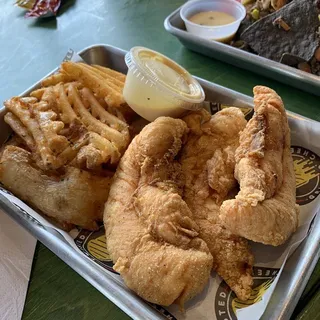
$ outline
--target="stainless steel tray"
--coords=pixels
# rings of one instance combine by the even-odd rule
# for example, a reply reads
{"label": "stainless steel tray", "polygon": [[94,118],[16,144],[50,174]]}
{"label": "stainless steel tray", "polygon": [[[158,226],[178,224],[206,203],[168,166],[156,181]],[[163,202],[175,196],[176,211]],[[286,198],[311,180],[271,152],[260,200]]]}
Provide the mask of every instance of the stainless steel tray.
{"label": "stainless steel tray", "polygon": [[[52,228],[43,225],[29,215],[16,208],[13,204],[0,194],[0,208],[27,230],[104,295],[130,316],[135,319],[164,319],[161,313],[133,294],[129,295],[125,290],[122,283],[117,282],[94,263],[76,251],[66,242],[61,234]],[[261,319],[289,319],[312,272],[319,257],[320,249],[320,215],[316,216],[308,236],[286,263],[278,284],[265,313]],[[95,45],[82,50],[79,54],[87,63],[107,66],[126,73],[127,69],[124,60],[125,51],[108,45]],[[236,106],[253,106],[252,98],[204,80],[197,78],[204,89],[208,100]],[[2,125],[0,133],[0,145],[6,140],[10,132],[9,126]],[[40,85],[40,81],[21,94],[26,95]],[[0,112],[0,121],[4,117],[4,108]],[[298,117],[291,113],[291,117],[289,112],[289,117],[293,118]]]}
{"label": "stainless steel tray", "polygon": [[180,16],[180,7],[168,16],[164,22],[164,26],[167,31],[177,37],[184,46],[191,50],[205,55],[228,63],[273,79],[316,95],[320,95],[320,77],[318,76],[307,73],[294,68],[236,48],[225,44],[210,40],[203,39],[187,32],[183,21]]}

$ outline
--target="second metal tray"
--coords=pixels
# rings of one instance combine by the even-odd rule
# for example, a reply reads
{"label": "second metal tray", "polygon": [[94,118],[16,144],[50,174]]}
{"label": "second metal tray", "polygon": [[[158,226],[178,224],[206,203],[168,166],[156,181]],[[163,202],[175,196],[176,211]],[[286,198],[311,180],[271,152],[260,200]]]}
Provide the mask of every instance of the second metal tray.
{"label": "second metal tray", "polygon": [[164,26],[167,31],[177,37],[184,46],[191,50],[205,55],[228,63],[236,66],[259,74],[265,76],[308,92],[320,96],[320,76],[313,75],[294,68],[236,48],[229,45],[210,40],[203,39],[187,32],[183,21],[180,16],[180,7],[166,18],[164,22]]}

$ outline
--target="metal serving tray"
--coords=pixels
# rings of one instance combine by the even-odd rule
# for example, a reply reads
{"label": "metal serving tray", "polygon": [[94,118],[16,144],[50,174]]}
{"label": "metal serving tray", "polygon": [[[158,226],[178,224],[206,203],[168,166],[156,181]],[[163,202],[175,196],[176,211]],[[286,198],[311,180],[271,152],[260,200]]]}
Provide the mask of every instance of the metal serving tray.
{"label": "metal serving tray", "polygon": [[[17,208],[0,193],[0,208],[19,224],[27,230],[85,279],[132,318],[137,319],[164,319],[163,315],[139,298],[133,294],[129,296],[125,290],[122,283],[117,282],[92,261],[85,258],[68,244],[60,233],[53,228],[43,225]],[[320,215],[317,215],[313,223],[308,236],[289,259],[286,264],[274,293],[262,319],[288,319],[292,313],[312,272],[319,257],[320,247]],[[116,70],[126,73],[127,68],[124,62],[125,51],[108,45],[95,45],[84,49],[79,54],[88,64],[92,63],[110,67]],[[209,100],[236,106],[253,106],[252,98],[204,80],[197,78],[204,89]],[[0,112],[0,120],[2,124],[0,135],[0,144],[5,141],[10,133],[9,127],[3,124],[4,108]],[[40,81],[20,95],[26,95],[40,85]],[[302,117],[289,113],[289,118]]]}
{"label": "metal serving tray", "polygon": [[177,37],[184,46],[191,50],[228,63],[273,79],[316,95],[320,95],[320,77],[315,75],[310,74],[294,68],[236,48],[229,45],[210,40],[203,39],[187,32],[183,21],[180,16],[180,7],[168,16],[164,22],[164,26],[167,31]]}

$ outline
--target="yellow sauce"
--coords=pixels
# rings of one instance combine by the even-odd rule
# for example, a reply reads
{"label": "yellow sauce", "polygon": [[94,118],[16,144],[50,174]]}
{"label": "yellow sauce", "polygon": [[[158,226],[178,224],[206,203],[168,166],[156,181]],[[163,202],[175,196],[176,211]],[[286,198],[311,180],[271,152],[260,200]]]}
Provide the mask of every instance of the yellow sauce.
{"label": "yellow sauce", "polygon": [[197,24],[207,26],[220,26],[232,23],[236,20],[232,15],[223,12],[215,11],[208,11],[206,12],[200,12],[196,14],[189,18],[190,21]]}
{"label": "yellow sauce", "polygon": [[190,89],[188,84],[186,80],[175,70],[171,67],[157,60],[151,59],[146,59],[145,62],[145,66],[155,75],[160,79],[165,82],[171,87],[175,88],[179,91],[186,93],[190,93]]}
{"label": "yellow sauce", "polygon": [[[127,75],[126,84],[123,93],[125,99],[129,106],[141,116],[149,121],[152,121],[160,116],[179,117],[185,110],[179,107],[179,103],[176,98],[170,96],[157,89],[157,87],[148,85],[135,76],[131,70],[129,70]],[[183,92],[189,91],[188,84],[178,80],[182,77],[172,69],[158,61],[150,60],[146,63],[147,67],[153,66],[158,68],[152,71],[163,81],[167,81],[168,84],[175,84],[177,89]]]}
{"label": "yellow sauce", "polygon": [[161,116],[178,117],[187,110],[196,108],[204,99],[204,94],[199,84],[190,75],[187,71],[166,57],[158,53],[148,49],[136,47],[130,51],[131,57],[135,58],[135,67],[129,67],[123,92],[124,99],[133,110],[148,121],[152,121]]}

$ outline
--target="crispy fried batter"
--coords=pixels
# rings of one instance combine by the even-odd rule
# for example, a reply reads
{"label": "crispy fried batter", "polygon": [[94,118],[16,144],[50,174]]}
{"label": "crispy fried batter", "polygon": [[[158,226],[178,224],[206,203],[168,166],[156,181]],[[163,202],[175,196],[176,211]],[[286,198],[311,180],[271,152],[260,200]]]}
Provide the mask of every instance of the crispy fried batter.
{"label": "crispy fried batter", "polygon": [[187,205],[181,198],[182,186],[181,168],[174,159],[180,149],[188,128],[183,121],[170,118],[161,117],[145,127],[139,135],[135,137],[119,163],[110,191],[109,197],[105,208],[104,219],[108,250],[115,264],[114,269],[120,273],[128,287],[148,301],[163,305],[178,303],[182,306],[189,299],[201,291],[208,280],[212,263],[212,257],[205,242],[198,237],[198,228]]}
{"label": "crispy fried batter", "polygon": [[61,221],[74,224],[90,230],[94,230],[98,228],[97,221],[102,219],[103,206],[108,196],[109,187],[111,180],[111,176],[104,177],[92,175],[91,173],[72,167],[67,167],[65,173],[59,176],[53,175],[47,175],[33,165],[31,154],[23,149],[13,146],[6,146],[1,157],[0,168],[0,180],[6,187],[21,199],[40,210],[47,215]]}
{"label": "crispy fried batter", "polygon": [[246,240],[233,234],[223,227],[219,217],[219,208],[223,200],[227,198],[229,192],[236,187],[236,181],[233,176],[235,163],[234,154],[239,142],[239,132],[244,129],[246,122],[242,113],[238,108],[229,108],[221,111],[211,117],[209,113],[203,110],[197,113],[193,113],[184,118],[190,129],[188,139],[181,152],[180,161],[186,182],[183,198],[193,213],[193,217],[199,228],[199,237],[206,242],[213,257],[213,268],[227,283],[240,299],[247,300],[250,296],[253,283],[252,276],[253,257]]}
{"label": "crispy fried batter", "polygon": [[236,163],[235,176],[240,185],[240,191],[235,199],[224,202],[221,208],[220,216],[225,226],[233,232],[254,241],[276,246],[284,243],[297,228],[299,210],[295,203],[295,179],[292,156],[290,150],[290,131],[282,100],[273,90],[258,85],[254,90],[255,114],[241,134],[239,147],[236,152]]}

